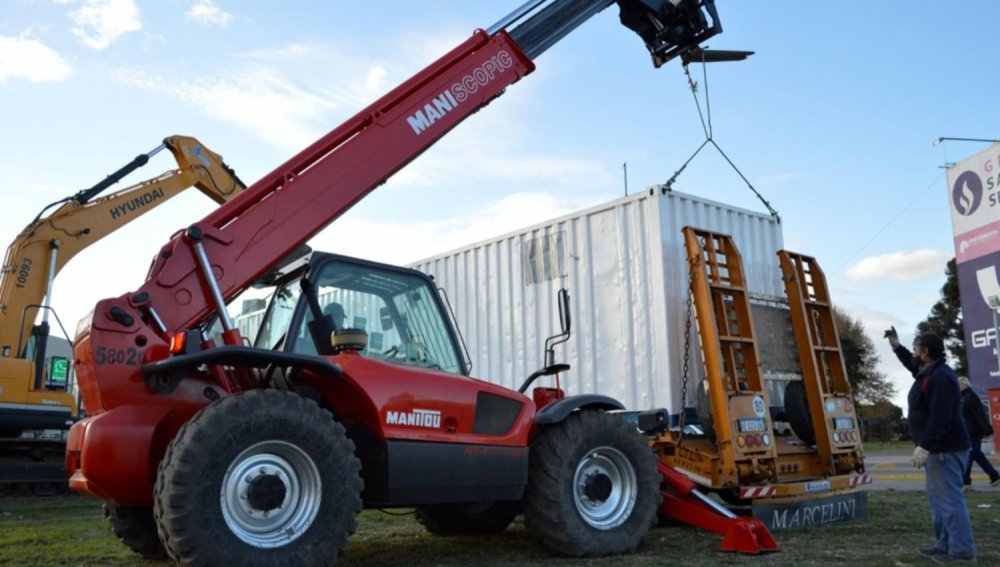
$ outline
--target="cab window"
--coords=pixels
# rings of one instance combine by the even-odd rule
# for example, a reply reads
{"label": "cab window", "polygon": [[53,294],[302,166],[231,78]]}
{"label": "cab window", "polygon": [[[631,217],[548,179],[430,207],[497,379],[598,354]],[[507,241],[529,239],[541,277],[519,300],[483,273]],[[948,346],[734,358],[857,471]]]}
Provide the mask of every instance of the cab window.
{"label": "cab window", "polygon": [[[368,345],[361,355],[389,362],[437,369],[458,374],[462,369],[451,335],[438,307],[434,291],[423,278],[374,266],[361,265],[332,260],[323,265],[313,280],[322,312],[331,315],[337,328],[363,329],[368,337]],[[310,337],[306,324],[314,318],[308,308],[294,332],[293,352],[315,355],[315,347]]]}

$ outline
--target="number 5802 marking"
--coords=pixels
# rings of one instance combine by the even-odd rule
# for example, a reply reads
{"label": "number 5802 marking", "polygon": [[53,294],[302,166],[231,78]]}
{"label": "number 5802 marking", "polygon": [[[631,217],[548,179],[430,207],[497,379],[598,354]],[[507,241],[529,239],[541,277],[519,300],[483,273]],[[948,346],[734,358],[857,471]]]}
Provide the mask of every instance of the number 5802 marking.
{"label": "number 5802 marking", "polygon": [[97,347],[95,351],[95,364],[100,365],[122,364],[127,365],[135,365],[140,364],[142,359],[141,352],[134,348],[122,349],[118,349],[103,347]]}

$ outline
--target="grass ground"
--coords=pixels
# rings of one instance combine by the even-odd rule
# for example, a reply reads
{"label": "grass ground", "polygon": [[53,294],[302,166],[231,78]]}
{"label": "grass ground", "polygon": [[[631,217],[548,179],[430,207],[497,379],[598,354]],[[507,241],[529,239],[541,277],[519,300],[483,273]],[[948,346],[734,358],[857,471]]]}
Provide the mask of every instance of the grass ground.
{"label": "grass ground", "polygon": [[[869,494],[870,518],[815,528],[777,532],[775,536],[782,549],[777,553],[759,556],[723,554],[716,551],[722,537],[675,523],[653,529],[646,545],[636,554],[624,557],[584,560],[553,556],[527,532],[519,520],[499,536],[459,538],[434,537],[424,532],[410,515],[391,515],[373,510],[362,513],[359,527],[340,562],[341,566],[405,564],[409,566],[510,565],[575,565],[630,566],[677,564],[692,566],[736,565],[754,567],[797,567],[851,565],[898,567],[932,565],[930,561],[916,555],[914,549],[931,543],[929,514],[922,492],[878,491]],[[98,503],[80,497],[0,498],[0,565],[35,566],[63,565],[164,566],[165,562],[143,560],[119,544],[104,521]],[[981,565],[1000,565],[1000,505],[994,492],[968,492],[967,496]]]}

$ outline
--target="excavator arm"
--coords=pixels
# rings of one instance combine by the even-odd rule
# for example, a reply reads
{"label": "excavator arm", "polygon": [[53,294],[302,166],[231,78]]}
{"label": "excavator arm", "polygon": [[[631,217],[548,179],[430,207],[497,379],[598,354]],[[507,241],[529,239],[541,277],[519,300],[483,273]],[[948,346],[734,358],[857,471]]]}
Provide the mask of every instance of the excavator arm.
{"label": "excavator arm", "polygon": [[[190,187],[195,187],[217,203],[224,203],[240,193],[245,186],[219,156],[191,137],[171,136],[149,154],[142,154],[99,183],[49,206],[24,228],[7,250],[0,279],[0,369],[0,394],[5,402],[39,405],[45,400],[33,401],[31,391],[42,391],[45,344],[48,333],[49,301],[53,280],[65,264],[79,252]],[[146,164],[151,157],[164,149],[170,150],[179,166],[154,178],[101,197],[97,196],[129,173]],[[43,392],[37,395],[51,402],[55,393]],[[33,325],[40,311],[44,319],[40,325]],[[75,404],[65,400],[75,414]],[[58,208],[45,215],[53,205]]]}

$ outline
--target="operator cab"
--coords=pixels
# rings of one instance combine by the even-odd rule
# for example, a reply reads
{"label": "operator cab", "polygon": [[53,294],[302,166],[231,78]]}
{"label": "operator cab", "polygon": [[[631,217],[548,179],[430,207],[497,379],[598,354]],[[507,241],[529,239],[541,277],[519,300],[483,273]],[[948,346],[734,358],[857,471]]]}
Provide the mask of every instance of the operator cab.
{"label": "operator cab", "polygon": [[262,321],[254,343],[257,348],[278,349],[299,354],[335,354],[341,350],[354,350],[362,356],[390,363],[429,368],[468,376],[469,369],[459,347],[460,342],[432,280],[426,275],[418,271],[336,255],[316,252],[312,254],[307,269],[296,270],[279,282]]}

